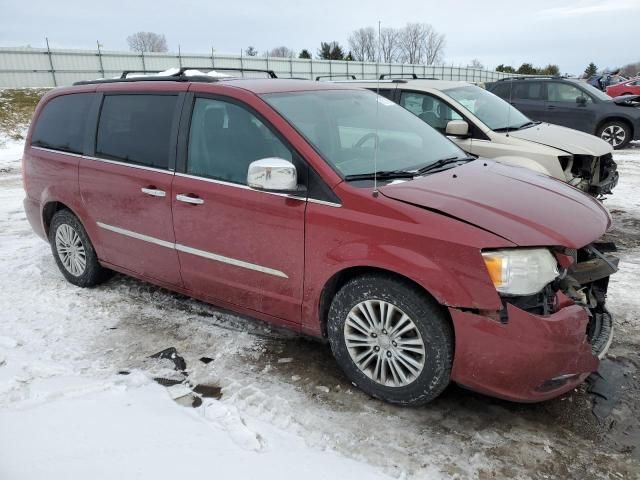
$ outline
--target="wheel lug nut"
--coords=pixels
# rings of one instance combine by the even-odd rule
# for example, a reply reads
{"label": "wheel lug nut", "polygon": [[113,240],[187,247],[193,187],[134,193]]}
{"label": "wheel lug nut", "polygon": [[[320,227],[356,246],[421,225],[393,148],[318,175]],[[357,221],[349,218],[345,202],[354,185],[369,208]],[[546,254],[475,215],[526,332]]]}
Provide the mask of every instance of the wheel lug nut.
{"label": "wheel lug nut", "polygon": [[387,357],[391,357],[392,355],[393,354],[389,351],[386,352]]}
{"label": "wheel lug nut", "polygon": [[377,336],[377,334],[375,333],[373,333],[371,334],[373,338],[376,338]]}
{"label": "wheel lug nut", "polygon": [[397,345],[398,344],[394,341],[392,341],[392,344],[395,348]]}
{"label": "wheel lug nut", "polygon": [[383,329],[382,332],[383,334],[387,334],[386,330]]}
{"label": "wheel lug nut", "polygon": [[380,349],[380,347],[379,346],[375,346],[374,349],[374,351],[378,352]]}

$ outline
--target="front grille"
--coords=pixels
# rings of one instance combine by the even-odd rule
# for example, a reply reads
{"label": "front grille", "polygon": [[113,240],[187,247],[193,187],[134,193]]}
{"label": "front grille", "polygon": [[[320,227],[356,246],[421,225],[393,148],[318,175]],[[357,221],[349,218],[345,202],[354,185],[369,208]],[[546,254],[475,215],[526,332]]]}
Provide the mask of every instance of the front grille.
{"label": "front grille", "polygon": [[501,296],[503,307],[500,313],[500,319],[502,323],[508,323],[507,308],[508,303],[519,309],[535,315],[545,316],[555,312],[556,308],[556,300],[555,291],[552,284],[546,286],[543,290],[533,295],[521,296]]}

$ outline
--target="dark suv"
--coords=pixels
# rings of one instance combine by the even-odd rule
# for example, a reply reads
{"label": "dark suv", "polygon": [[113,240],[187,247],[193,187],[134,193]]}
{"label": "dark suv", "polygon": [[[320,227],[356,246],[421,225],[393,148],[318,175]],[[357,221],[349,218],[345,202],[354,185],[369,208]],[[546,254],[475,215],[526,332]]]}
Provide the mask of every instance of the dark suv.
{"label": "dark suv", "polygon": [[487,84],[487,89],[493,93],[512,103],[516,108],[532,119],[564,126],[597,135],[617,149],[624,148],[632,139],[640,139],[640,109],[633,97],[612,98],[587,83],[578,80],[558,77],[516,77]]}

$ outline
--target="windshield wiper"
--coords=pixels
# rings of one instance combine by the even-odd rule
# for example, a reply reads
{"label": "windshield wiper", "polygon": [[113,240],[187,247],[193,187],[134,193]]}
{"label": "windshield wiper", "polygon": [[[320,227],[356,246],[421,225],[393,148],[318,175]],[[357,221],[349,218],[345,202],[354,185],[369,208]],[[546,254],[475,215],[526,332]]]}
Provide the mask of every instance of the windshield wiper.
{"label": "windshield wiper", "polygon": [[540,121],[530,121],[523,124],[516,128],[518,130],[531,127],[537,125],[541,123]]}
{"label": "windshield wiper", "polygon": [[462,162],[469,162],[477,159],[474,157],[465,157],[461,158],[457,157],[452,157],[441,159],[433,163],[421,168],[417,170],[417,174],[422,174],[436,170],[440,169],[448,165],[455,164]]}
{"label": "windshield wiper", "polygon": [[376,178],[380,180],[399,179],[406,178],[413,179],[417,174],[416,172],[403,170],[395,170],[393,171],[383,171],[373,172],[358,174],[346,175],[345,178],[346,181],[360,180],[367,180]]}
{"label": "windshield wiper", "polygon": [[493,129],[493,131],[498,132],[503,132],[516,131],[522,129],[531,127],[540,124],[541,122],[534,121],[530,121],[518,126],[510,126],[498,128]]}

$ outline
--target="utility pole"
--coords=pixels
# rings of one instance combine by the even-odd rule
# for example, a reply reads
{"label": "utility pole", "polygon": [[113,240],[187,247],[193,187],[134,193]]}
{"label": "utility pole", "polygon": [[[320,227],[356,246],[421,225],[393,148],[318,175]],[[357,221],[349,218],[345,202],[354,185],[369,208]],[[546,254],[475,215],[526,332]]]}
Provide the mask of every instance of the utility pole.
{"label": "utility pole", "polygon": [[52,54],[49,43],[48,38],[49,37],[45,37],[47,48],[47,50],[52,77],[53,79],[54,87],[57,87],[57,80],[56,78],[54,66],[52,60]]}
{"label": "utility pole", "polygon": [[103,78],[105,77],[105,73],[103,64],[101,50],[101,46],[99,42],[99,40],[96,41],[97,45],[98,57],[99,61],[100,69],[102,77]]}

